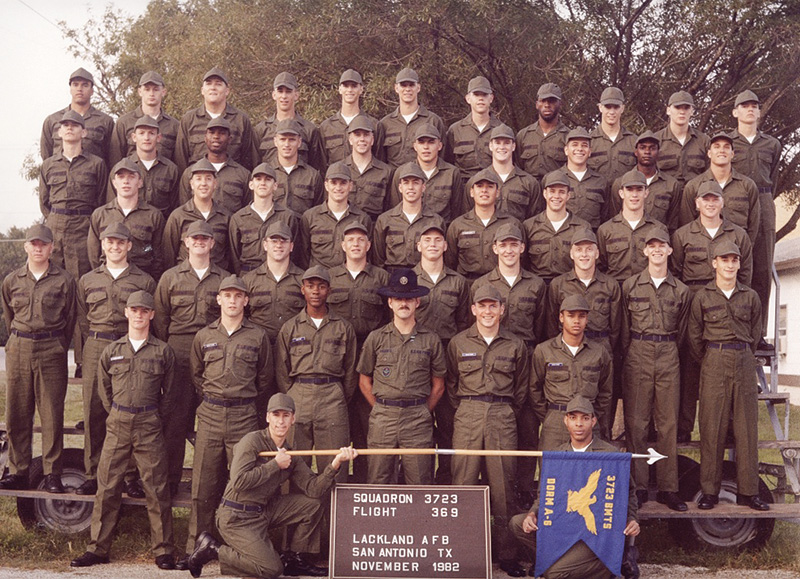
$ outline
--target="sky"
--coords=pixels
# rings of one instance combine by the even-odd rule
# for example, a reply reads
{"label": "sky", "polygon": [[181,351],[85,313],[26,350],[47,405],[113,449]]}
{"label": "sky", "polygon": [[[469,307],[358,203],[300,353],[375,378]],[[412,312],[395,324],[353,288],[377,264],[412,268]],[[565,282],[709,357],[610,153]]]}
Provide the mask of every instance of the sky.
{"label": "sky", "polygon": [[5,54],[3,69],[7,84],[6,89],[0,93],[0,110],[7,111],[6,121],[11,126],[6,139],[0,146],[0,174],[2,181],[0,188],[0,232],[4,233],[12,226],[27,227],[41,217],[36,194],[37,184],[24,180],[20,173],[25,155],[34,152],[38,163],[38,142],[44,117],[69,105],[68,79],[71,72],[82,66],[95,73],[91,66],[72,57],[57,25],[62,20],[72,27],[81,27],[89,18],[89,14],[100,17],[108,4],[132,16],[143,14],[149,0],[95,0],[72,2],[61,0],[6,0],[0,20],[0,53]]}

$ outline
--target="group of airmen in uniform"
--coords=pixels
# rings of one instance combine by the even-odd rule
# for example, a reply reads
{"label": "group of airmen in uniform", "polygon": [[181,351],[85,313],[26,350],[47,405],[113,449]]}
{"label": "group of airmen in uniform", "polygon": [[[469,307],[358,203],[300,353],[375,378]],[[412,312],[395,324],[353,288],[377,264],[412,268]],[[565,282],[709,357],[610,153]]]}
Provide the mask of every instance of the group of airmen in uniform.
{"label": "group of airmen in uniform", "polygon": [[[139,79],[140,106],[115,121],[92,106],[93,76],[80,68],[69,77],[71,104],[44,120],[39,194],[45,224],[32,226],[26,237],[27,263],[2,281],[2,305],[7,329],[9,471],[0,488],[27,488],[34,408],[42,421],[44,490],[65,493],[60,477],[68,346],[72,341],[83,383],[86,482],[73,492],[96,496],[89,548],[72,566],[106,563],[123,493],[147,498],[156,563],[161,569],[184,568],[198,577],[206,561],[219,557],[223,573],[269,576],[327,573],[315,565],[325,493],[335,481],[346,481],[353,448],[574,449],[606,450],[619,398],[623,401],[627,448],[644,453],[653,429],[656,449],[669,458],[658,463],[656,500],[677,511],[688,509],[678,495],[676,444],[691,439],[699,401],[702,497],[697,507],[710,510],[718,501],[726,435],[732,430],[737,456],[738,502],[759,511],[770,507],[758,497],[755,350],[762,346],[775,236],[775,184],[781,144],[759,130],[759,97],[748,89],[735,98],[736,130],[707,136],[690,125],[694,97],[681,90],[667,100],[668,126],[636,136],[621,124],[625,95],[615,86],[602,91],[598,106],[602,122],[592,131],[566,127],[560,118],[563,94],[552,82],[540,86],[536,101],[538,120],[516,134],[492,112],[493,90],[485,77],[470,79],[465,99],[471,111],[449,127],[419,102],[420,78],[408,67],[396,75],[397,108],[378,121],[359,108],[364,84],[359,72],[347,69],[340,77],[341,109],[318,127],[297,112],[298,82],[286,71],[274,80],[275,113],[257,125],[228,102],[230,79],[216,66],[202,77],[202,104],[177,120],[164,111],[165,81],[154,71]],[[534,499],[536,461],[511,457],[440,457],[436,471],[431,456],[375,456],[352,464],[355,482],[490,485],[493,545],[503,571],[522,577],[515,540],[536,530],[536,514],[513,516]],[[176,560],[170,504],[181,483],[187,436],[195,442],[187,555]],[[636,508],[649,499],[648,467],[639,461],[633,464],[629,534],[637,535]],[[341,449],[337,456],[316,458],[317,475],[284,451],[294,449]],[[281,555],[271,545],[268,529],[296,523]],[[288,479],[303,493],[281,495],[278,488]],[[577,577],[590,557],[577,552]]]}

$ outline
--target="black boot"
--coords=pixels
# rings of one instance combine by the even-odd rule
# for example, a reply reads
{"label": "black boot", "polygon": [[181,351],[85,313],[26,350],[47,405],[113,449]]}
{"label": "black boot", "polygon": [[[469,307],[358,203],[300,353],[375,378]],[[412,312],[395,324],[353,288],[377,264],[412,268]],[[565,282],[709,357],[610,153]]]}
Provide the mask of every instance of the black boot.
{"label": "black boot", "polygon": [[188,560],[188,568],[192,576],[196,578],[201,576],[203,566],[207,563],[218,558],[219,543],[212,535],[207,532],[202,532],[198,537],[196,541],[194,550]]}

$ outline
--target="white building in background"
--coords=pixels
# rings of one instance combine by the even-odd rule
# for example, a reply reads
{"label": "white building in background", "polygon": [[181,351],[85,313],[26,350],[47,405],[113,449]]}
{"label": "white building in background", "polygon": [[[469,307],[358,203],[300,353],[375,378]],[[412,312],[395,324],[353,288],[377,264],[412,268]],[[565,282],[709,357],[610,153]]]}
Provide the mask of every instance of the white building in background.
{"label": "white building in background", "polygon": [[[800,239],[786,239],[776,245],[774,261],[780,283],[779,311],[777,316],[778,334],[778,341],[776,345],[779,355],[779,384],[783,386],[800,386]],[[775,305],[775,292],[773,292],[770,301],[770,319],[767,337],[771,342],[774,335],[775,321],[774,311]]]}

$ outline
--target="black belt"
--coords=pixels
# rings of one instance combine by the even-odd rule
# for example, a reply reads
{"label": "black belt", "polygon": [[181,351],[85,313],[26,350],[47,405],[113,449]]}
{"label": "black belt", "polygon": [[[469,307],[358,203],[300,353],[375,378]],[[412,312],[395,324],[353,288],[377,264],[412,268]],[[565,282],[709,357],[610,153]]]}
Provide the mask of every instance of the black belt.
{"label": "black belt", "polygon": [[772,194],[773,190],[772,187],[759,187],[758,190],[760,194]]}
{"label": "black belt", "polygon": [[677,338],[675,335],[656,335],[642,334],[631,332],[631,338],[633,339],[646,341],[659,342],[675,342]]}
{"label": "black belt", "polygon": [[704,285],[708,284],[711,280],[687,280],[689,281],[684,281],[685,284],[690,285]]}
{"label": "black belt", "polygon": [[212,398],[204,395],[203,400],[208,403],[213,405],[227,408],[231,407],[235,407],[244,406],[249,404],[255,402],[256,397],[248,398],[220,399]]}
{"label": "black belt", "polygon": [[719,343],[717,342],[709,342],[706,346],[707,349],[716,350],[744,350],[749,348],[749,344],[742,342]]}
{"label": "black belt", "polygon": [[559,411],[566,412],[567,408],[567,405],[558,404],[552,403],[548,403],[547,407],[551,410],[555,410]]}
{"label": "black belt", "polygon": [[241,263],[240,268],[241,272],[248,272],[257,269],[258,265],[252,265],[245,263]]}
{"label": "black belt", "polygon": [[50,211],[55,214],[71,216],[88,216],[92,215],[93,211],[92,209],[64,209],[53,207]]}
{"label": "black belt", "polygon": [[150,405],[139,407],[131,407],[120,405],[115,402],[112,402],[112,408],[116,409],[120,411],[132,414],[136,414],[153,411],[158,409],[158,405]]}
{"label": "black belt", "polygon": [[231,508],[235,510],[247,512],[253,512],[262,513],[265,507],[261,505],[253,505],[240,503],[228,500],[223,498],[219,505]]}
{"label": "black belt", "polygon": [[126,334],[120,334],[109,332],[104,332],[92,331],[90,330],[88,334],[90,338],[100,339],[105,340],[111,341],[115,341],[123,337]]}
{"label": "black belt", "polygon": [[420,406],[427,403],[427,399],[425,398],[410,400],[392,400],[380,398],[376,397],[376,401],[380,404],[393,407],[397,407],[404,408]]}
{"label": "black belt", "polygon": [[294,379],[294,382],[304,384],[311,384],[322,385],[326,384],[337,383],[342,379],[333,377],[307,378],[298,377]]}
{"label": "black belt", "polygon": [[506,396],[488,395],[470,395],[466,396],[462,396],[461,399],[466,400],[486,402],[493,403],[502,403],[513,404],[514,402],[513,397]]}
{"label": "black belt", "polygon": [[584,332],[584,336],[591,339],[595,339],[606,338],[610,335],[608,331],[594,331],[586,330]]}
{"label": "black belt", "polygon": [[12,329],[10,334],[23,338],[34,340],[42,340],[60,337],[63,335],[63,330],[59,330],[46,332],[37,332],[33,333],[21,331],[16,329]]}

